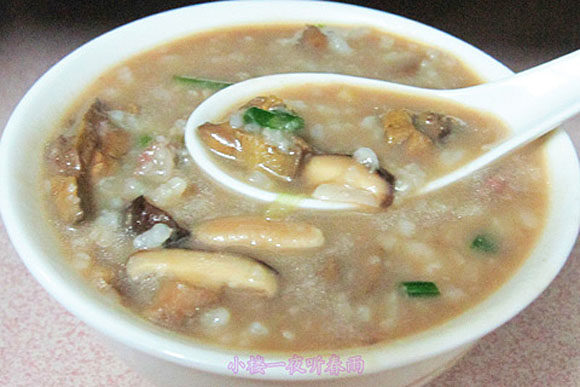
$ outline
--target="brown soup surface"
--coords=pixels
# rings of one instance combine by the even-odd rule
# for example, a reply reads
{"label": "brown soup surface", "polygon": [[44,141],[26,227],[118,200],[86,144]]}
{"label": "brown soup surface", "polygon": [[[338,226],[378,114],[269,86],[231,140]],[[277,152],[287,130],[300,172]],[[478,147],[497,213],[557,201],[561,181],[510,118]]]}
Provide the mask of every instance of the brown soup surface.
{"label": "brown soup surface", "polygon": [[[424,196],[408,196],[414,189],[478,156],[508,133],[495,118],[447,103],[346,86],[300,87],[279,90],[275,96],[259,96],[221,121],[200,127],[203,139],[217,162],[231,174],[258,187],[289,193],[270,205],[231,192],[200,171],[184,146],[184,123],[195,107],[221,87],[260,75],[288,72],[332,72],[381,79],[430,88],[455,88],[477,84],[481,80],[450,54],[365,27],[287,25],[242,27],[211,31],[164,45],[136,56],[102,74],[73,105],[46,150],[44,182],[47,211],[71,264],[94,286],[145,319],[179,333],[230,348],[297,351],[347,348],[389,341],[429,329],[450,319],[482,301],[510,278],[530,253],[543,227],[547,204],[547,184],[540,141],[453,185]],[[360,207],[347,211],[309,211],[296,207],[296,198],[309,197],[354,203]]]}

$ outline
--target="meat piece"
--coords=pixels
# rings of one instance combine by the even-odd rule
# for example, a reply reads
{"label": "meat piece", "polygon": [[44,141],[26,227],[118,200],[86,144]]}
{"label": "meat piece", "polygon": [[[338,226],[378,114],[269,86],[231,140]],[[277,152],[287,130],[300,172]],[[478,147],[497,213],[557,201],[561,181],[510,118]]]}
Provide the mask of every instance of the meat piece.
{"label": "meat piece", "polygon": [[206,123],[198,128],[201,139],[211,151],[225,158],[236,161],[248,169],[265,171],[278,178],[287,181],[291,181],[296,177],[302,160],[306,153],[310,151],[308,144],[299,137],[295,137],[294,145],[285,152],[276,146],[268,144],[261,134],[256,134],[233,128],[227,123],[217,124]]}
{"label": "meat piece", "polygon": [[328,39],[326,35],[317,27],[309,24],[303,32],[299,42],[301,46],[305,47],[314,51],[325,50],[328,46]]}
{"label": "meat piece", "polygon": [[151,229],[156,223],[162,223],[173,229],[173,231],[169,239],[164,243],[164,247],[173,247],[179,244],[182,240],[190,235],[189,231],[183,228],[166,212],[148,202],[144,196],[140,196],[134,200],[126,212],[126,218],[125,222],[129,229],[137,234],[140,234]]}
{"label": "meat piece", "polygon": [[441,140],[450,134],[454,126],[458,125],[458,122],[453,118],[449,116],[437,113],[427,111],[416,115],[413,118],[413,123],[416,128],[427,136],[433,141]]}
{"label": "meat piece", "polygon": [[413,120],[411,114],[407,111],[403,109],[393,109],[386,113],[382,118],[384,131],[388,144],[395,145],[402,145],[408,154],[415,156],[431,150],[433,144],[429,137],[417,130],[413,124]]}
{"label": "meat piece", "polygon": [[180,326],[189,318],[195,315],[200,308],[214,303],[219,299],[219,295],[214,291],[208,289],[191,286],[177,281],[168,281],[163,284],[158,292],[152,305],[145,309],[144,314],[151,319],[167,326]]}

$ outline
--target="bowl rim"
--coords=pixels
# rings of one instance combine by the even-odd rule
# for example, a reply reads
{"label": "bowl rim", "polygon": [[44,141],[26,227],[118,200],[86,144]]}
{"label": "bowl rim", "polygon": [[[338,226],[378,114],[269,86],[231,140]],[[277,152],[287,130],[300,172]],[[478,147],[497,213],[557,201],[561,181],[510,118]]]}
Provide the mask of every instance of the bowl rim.
{"label": "bowl rim", "polygon": [[[497,80],[513,74],[507,67],[471,45],[436,29],[402,17],[385,12],[343,3],[301,0],[264,1],[222,1],[198,4],[156,14],[119,27],[92,40],[77,49],[57,63],[36,82],[18,104],[8,121],[0,143],[0,208],[7,232],[18,254],[38,282],[60,303],[87,324],[119,342],[153,356],[186,366],[213,373],[231,376],[226,367],[227,362],[233,360],[233,356],[263,353],[266,361],[287,360],[293,353],[229,349],[183,339],[160,328],[106,307],[106,302],[88,298],[87,293],[76,293],[77,288],[67,281],[51,262],[52,258],[38,248],[33,239],[36,232],[23,222],[22,209],[11,204],[18,198],[18,176],[10,166],[18,153],[13,150],[26,116],[52,85],[92,51],[115,47],[114,43],[127,36],[133,38],[147,30],[144,38],[150,38],[155,26],[170,23],[178,24],[197,14],[206,16],[225,15],[236,21],[231,25],[255,25],[242,17],[248,9],[275,10],[278,20],[286,20],[290,23],[313,19],[312,11],[325,12],[315,19],[335,24],[343,23],[330,21],[338,14],[348,10],[349,18],[367,20],[367,24],[386,31],[403,26],[416,32],[411,39],[452,52],[485,80]],[[536,298],[549,284],[563,265],[572,247],[580,225],[580,203],[570,209],[565,241],[559,245],[557,259],[542,275],[542,281],[534,286],[533,291],[523,293],[514,298],[509,306],[498,309],[496,313],[487,318],[474,321],[455,332],[437,336],[438,327],[382,345],[330,351],[326,350],[311,351],[310,354],[331,353],[342,355],[360,354],[366,360],[365,374],[401,367],[430,358],[476,340],[512,318]],[[569,185],[567,193],[580,200],[580,170],[571,141],[565,133],[559,131],[550,141],[556,142],[563,157],[570,159],[570,172],[578,183]],[[289,376],[287,372],[273,368],[265,375],[243,375],[247,378],[286,380],[322,380],[333,376],[303,375]],[[179,29],[171,35],[157,40],[155,44],[141,43],[142,47],[124,50],[125,59],[143,51],[143,47],[154,48],[172,40],[178,40],[186,35]],[[297,3],[301,3],[301,12],[290,12]],[[109,66],[102,66],[106,61],[95,65],[103,67],[100,71],[107,71]],[[79,95],[86,86],[81,86],[76,88]],[[77,99],[77,94],[68,101]]]}

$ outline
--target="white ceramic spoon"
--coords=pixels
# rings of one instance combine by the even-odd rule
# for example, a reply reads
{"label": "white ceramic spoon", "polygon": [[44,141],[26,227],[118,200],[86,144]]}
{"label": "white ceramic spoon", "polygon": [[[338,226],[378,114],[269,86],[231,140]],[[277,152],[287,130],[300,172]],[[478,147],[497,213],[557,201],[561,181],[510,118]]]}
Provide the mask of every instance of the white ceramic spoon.
{"label": "white ceramic spoon", "polygon": [[[207,149],[197,134],[197,127],[207,122],[220,122],[254,97],[274,94],[283,88],[310,85],[344,84],[398,94],[437,99],[456,103],[500,118],[512,131],[511,136],[477,158],[448,174],[434,180],[414,192],[414,196],[424,194],[452,183],[495,161],[510,152],[554,129],[559,124],[580,111],[580,50],[502,80],[462,89],[444,90],[426,89],[377,80],[344,75],[320,73],[297,73],[266,76],[252,79],[232,85],[216,93],[202,103],[190,116],[185,129],[185,140],[187,148],[200,168],[222,184],[245,195],[267,202],[272,202],[285,196],[278,193],[260,189],[232,177],[215,164]],[[326,201],[304,197],[293,201],[294,206],[315,209],[346,209],[359,207],[355,204]]]}

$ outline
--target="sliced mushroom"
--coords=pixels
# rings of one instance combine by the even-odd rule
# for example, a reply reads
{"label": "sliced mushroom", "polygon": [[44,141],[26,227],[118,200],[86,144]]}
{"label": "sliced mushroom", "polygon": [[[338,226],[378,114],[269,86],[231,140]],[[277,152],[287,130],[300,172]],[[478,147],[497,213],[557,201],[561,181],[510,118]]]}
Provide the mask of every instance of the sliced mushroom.
{"label": "sliced mushroom", "polygon": [[162,223],[174,230],[169,239],[164,243],[164,247],[171,247],[175,246],[185,238],[189,236],[190,232],[182,227],[166,212],[148,202],[144,196],[140,196],[133,200],[126,212],[126,216],[125,221],[130,230],[138,234],[145,232],[151,229],[155,224]]}
{"label": "sliced mushroom", "polygon": [[411,155],[416,156],[430,150],[433,144],[429,137],[417,130],[413,124],[413,119],[411,113],[403,109],[393,109],[386,113],[382,119],[387,143],[393,145],[400,145],[404,146],[407,153]]}
{"label": "sliced mushroom", "polygon": [[235,160],[246,168],[256,170],[263,170],[276,177],[286,181],[291,181],[296,177],[301,161],[309,149],[308,145],[297,136],[293,146],[285,151],[273,145],[267,143],[262,135],[232,128],[228,123],[216,124],[206,123],[198,128],[201,139],[213,153],[231,160]]}
{"label": "sliced mushroom", "polygon": [[268,220],[261,217],[243,216],[212,219],[202,223],[195,230],[196,238],[208,246],[217,247],[226,247],[230,246],[245,247],[270,250],[310,249],[322,246],[325,240],[322,232],[319,228],[303,222],[291,222]]}
{"label": "sliced mushroom", "polygon": [[393,200],[394,190],[390,178],[379,173],[370,171],[351,157],[339,155],[321,155],[312,157],[305,165],[302,176],[305,184],[311,187],[318,187],[313,196],[320,199],[351,202],[376,207],[385,207],[391,204]]}
{"label": "sliced mushroom", "polygon": [[162,249],[158,250],[146,250],[138,251],[129,258],[126,266],[127,274],[131,280],[137,281],[141,278],[152,275],[166,277],[195,286],[215,290],[219,290],[225,287],[255,291],[268,297],[273,297],[278,291],[277,275],[271,268],[253,259],[240,255],[180,249]]}

